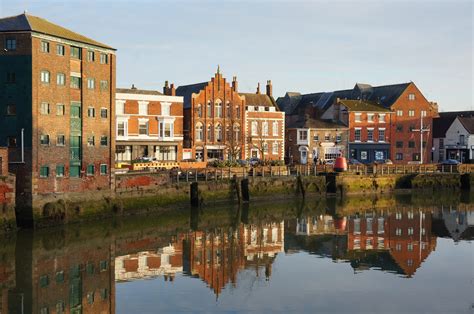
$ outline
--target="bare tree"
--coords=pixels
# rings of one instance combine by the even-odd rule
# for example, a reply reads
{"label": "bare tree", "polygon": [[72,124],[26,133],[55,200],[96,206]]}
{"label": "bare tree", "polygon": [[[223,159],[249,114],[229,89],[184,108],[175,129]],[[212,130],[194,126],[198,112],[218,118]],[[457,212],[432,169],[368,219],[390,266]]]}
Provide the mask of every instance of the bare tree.
{"label": "bare tree", "polygon": [[241,131],[242,133],[242,128],[240,124],[240,120],[235,118],[234,114],[231,113],[231,117],[226,120],[230,122],[225,126],[225,139],[224,143],[230,160],[233,161],[239,159],[242,151],[242,138]]}

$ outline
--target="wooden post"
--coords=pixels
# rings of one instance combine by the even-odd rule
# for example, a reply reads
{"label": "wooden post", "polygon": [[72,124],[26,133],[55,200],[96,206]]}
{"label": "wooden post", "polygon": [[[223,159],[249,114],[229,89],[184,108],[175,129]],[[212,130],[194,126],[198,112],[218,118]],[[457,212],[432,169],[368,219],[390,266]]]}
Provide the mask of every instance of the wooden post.
{"label": "wooden post", "polygon": [[195,182],[199,181],[198,180],[198,171],[196,168],[195,173]]}
{"label": "wooden post", "polygon": [[190,171],[186,170],[186,182],[189,182],[189,172]]}
{"label": "wooden post", "polygon": [[196,207],[200,206],[199,205],[199,195],[198,182],[192,182],[190,185],[190,196],[191,206]]}
{"label": "wooden post", "polygon": [[249,182],[248,178],[246,178],[241,181],[241,185],[242,201],[245,202],[249,202]]}

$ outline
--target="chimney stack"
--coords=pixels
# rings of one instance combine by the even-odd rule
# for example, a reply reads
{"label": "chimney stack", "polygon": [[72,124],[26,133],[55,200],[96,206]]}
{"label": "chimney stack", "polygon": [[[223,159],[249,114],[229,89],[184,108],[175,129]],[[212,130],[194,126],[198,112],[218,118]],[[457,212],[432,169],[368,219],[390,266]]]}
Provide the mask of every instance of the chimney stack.
{"label": "chimney stack", "polygon": [[169,95],[172,96],[176,96],[176,90],[173,82],[170,86],[170,91]]}
{"label": "chimney stack", "polygon": [[256,94],[260,94],[260,83],[258,83],[257,88]]}
{"label": "chimney stack", "polygon": [[137,89],[133,83],[131,87],[132,90],[136,90]]}
{"label": "chimney stack", "polygon": [[271,80],[267,80],[266,90],[266,94],[271,97],[272,97],[272,85]]}
{"label": "chimney stack", "polygon": [[235,76],[233,77],[232,86],[232,90],[235,92],[239,91],[238,90],[238,86],[237,77]]}
{"label": "chimney stack", "polygon": [[168,95],[169,91],[169,82],[167,81],[165,81],[165,84],[163,88],[163,93],[164,95]]}

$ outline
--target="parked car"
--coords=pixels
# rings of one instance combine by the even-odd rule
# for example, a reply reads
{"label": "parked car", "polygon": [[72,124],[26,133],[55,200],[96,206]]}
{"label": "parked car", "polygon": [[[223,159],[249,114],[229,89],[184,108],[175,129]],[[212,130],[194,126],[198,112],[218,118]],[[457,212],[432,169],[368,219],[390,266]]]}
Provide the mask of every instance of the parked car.
{"label": "parked car", "polygon": [[249,159],[248,163],[252,166],[256,166],[260,164],[261,162],[261,160],[259,158],[253,157]]}
{"label": "parked car", "polygon": [[349,159],[349,165],[361,165],[364,163],[362,163],[356,159]]}
{"label": "parked car", "polygon": [[385,159],[384,163],[388,165],[393,165],[393,162],[389,159]]}
{"label": "parked car", "polygon": [[247,160],[239,159],[235,161],[241,166],[247,166],[249,163]]}
{"label": "parked car", "polygon": [[442,160],[441,165],[458,165],[461,163],[457,160],[453,159],[448,159],[443,161]]}
{"label": "parked car", "polygon": [[336,160],[326,160],[325,163],[327,165],[334,165],[335,161]]}

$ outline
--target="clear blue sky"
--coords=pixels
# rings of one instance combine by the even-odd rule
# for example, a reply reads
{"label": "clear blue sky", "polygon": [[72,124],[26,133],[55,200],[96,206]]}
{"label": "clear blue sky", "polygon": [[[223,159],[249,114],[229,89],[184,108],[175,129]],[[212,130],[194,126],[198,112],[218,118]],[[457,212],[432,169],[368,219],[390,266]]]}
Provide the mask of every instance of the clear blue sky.
{"label": "clear blue sky", "polygon": [[166,79],[179,85],[205,81],[211,78],[219,63],[224,74],[228,79],[237,74],[241,91],[254,91],[258,82],[265,83],[267,79],[272,79],[275,97],[282,96],[287,91],[312,92],[351,88],[357,81],[377,85],[414,81],[429,100],[437,101],[443,111],[472,109],[473,105],[473,0],[429,1],[289,1],[188,1],[58,0],[0,0],[0,16],[16,15],[26,10],[33,15],[39,16],[117,48],[117,79],[119,87],[128,87],[133,83],[140,88],[161,89]]}

